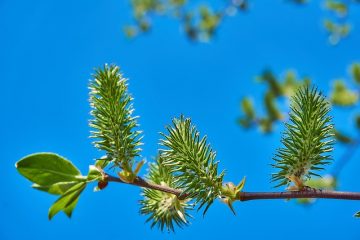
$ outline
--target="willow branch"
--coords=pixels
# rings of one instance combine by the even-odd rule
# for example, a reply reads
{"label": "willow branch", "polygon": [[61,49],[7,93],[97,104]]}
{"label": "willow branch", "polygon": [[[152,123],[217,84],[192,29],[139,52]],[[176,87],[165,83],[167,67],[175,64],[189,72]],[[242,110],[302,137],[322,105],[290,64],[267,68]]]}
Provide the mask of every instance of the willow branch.
{"label": "willow branch", "polygon": [[160,185],[153,183],[149,182],[138,176],[135,178],[133,182],[126,182],[119,178],[114,176],[108,175],[110,174],[105,174],[105,179],[110,182],[115,182],[133,185],[138,186],[143,188],[147,188],[157,190],[164,192],[169,193],[176,195],[179,199],[184,199],[189,195],[187,194],[183,194],[183,191],[178,189],[174,189],[166,186]]}
{"label": "willow branch", "polygon": [[[282,199],[289,199],[308,198],[329,199],[352,200],[360,200],[360,192],[346,192],[334,191],[315,189],[308,189],[306,190],[297,191],[277,192],[239,192],[237,199],[240,201],[259,200]],[[161,185],[149,182],[138,176],[131,183],[123,181],[123,180],[117,177],[106,174],[105,179],[110,182],[114,182],[128,184],[138,186],[143,188],[147,188],[169,193],[176,195],[179,199],[183,199],[187,198],[190,194],[184,194],[182,190],[176,189]]]}
{"label": "willow branch", "polygon": [[346,192],[334,191],[314,189],[297,191],[279,192],[240,192],[237,199],[241,201],[258,200],[281,199],[290,199],[307,198],[330,199],[353,200],[360,200],[360,192]]}

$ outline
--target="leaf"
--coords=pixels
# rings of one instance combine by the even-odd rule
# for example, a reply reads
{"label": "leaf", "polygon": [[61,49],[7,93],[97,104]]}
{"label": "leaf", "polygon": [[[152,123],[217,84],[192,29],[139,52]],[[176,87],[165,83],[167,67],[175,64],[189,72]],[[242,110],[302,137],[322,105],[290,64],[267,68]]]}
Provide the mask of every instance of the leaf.
{"label": "leaf", "polygon": [[344,3],[340,1],[328,0],[325,3],[325,7],[330,10],[334,12],[338,15],[341,16],[345,16],[347,14],[348,10],[348,6]]}
{"label": "leaf", "polygon": [[237,186],[236,189],[237,192],[236,193],[241,191],[242,190],[244,186],[246,181],[246,177],[243,177],[243,178]]}
{"label": "leaf", "polygon": [[93,165],[90,165],[89,168],[89,172],[87,177],[87,181],[90,182],[98,180],[101,180],[103,177],[103,175],[100,169],[97,167]]}
{"label": "leaf", "polygon": [[358,212],[354,215],[355,216],[353,217],[360,218],[360,211]]}
{"label": "leaf", "polygon": [[82,182],[77,184],[71,188],[66,192],[50,207],[48,215],[50,221],[59,211],[64,211],[67,216],[71,217],[72,212],[76,205],[79,197],[81,193],[85,188],[86,186],[86,182]]}
{"label": "leaf", "polygon": [[331,96],[331,101],[334,105],[345,106],[351,106],[355,104],[358,100],[358,94],[354,91],[353,91],[346,86],[344,81],[342,80],[336,80],[333,85],[333,88]]}
{"label": "leaf", "polygon": [[75,182],[84,181],[84,177],[82,176],[80,172],[71,162],[67,160],[63,157],[53,153],[35,153],[37,154],[32,154],[25,157],[16,163],[16,167],[20,174],[29,180],[38,185],[45,186],[50,186],[57,183],[66,182]]}
{"label": "leaf", "polygon": [[53,184],[48,186],[44,186],[36,184],[36,183],[32,185],[32,187],[38,190],[44,191],[55,195],[61,195],[65,193],[68,190],[75,185],[79,183],[78,181],[75,181],[71,182],[61,182]]}
{"label": "leaf", "polygon": [[333,190],[336,188],[337,184],[337,180],[334,176],[330,175],[326,175],[320,178],[311,179],[305,182],[305,185],[312,188],[320,189]]}
{"label": "leaf", "polygon": [[255,118],[255,112],[252,100],[250,98],[246,97],[244,97],[241,102],[241,108],[245,115],[247,119],[252,120]]}

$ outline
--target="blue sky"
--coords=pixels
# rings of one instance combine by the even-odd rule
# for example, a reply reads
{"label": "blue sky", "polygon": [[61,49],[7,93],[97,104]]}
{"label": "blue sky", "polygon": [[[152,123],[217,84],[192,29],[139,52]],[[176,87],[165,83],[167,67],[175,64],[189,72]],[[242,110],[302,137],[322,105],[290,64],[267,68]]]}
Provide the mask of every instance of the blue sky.
{"label": "blue sky", "polygon": [[[90,145],[88,125],[89,111],[87,86],[94,68],[107,63],[117,63],[129,80],[131,92],[135,98],[136,113],[145,135],[142,155],[150,161],[156,152],[160,132],[173,118],[182,114],[191,117],[202,134],[206,133],[221,162],[220,167],[227,170],[226,180],[237,182],[247,175],[246,191],[274,191],[269,181],[271,172],[271,158],[279,144],[281,125],[276,133],[264,137],[257,131],[244,131],[235,123],[239,113],[239,100],[246,95],[261,96],[264,87],[254,83],[254,77],[266,67],[281,75],[288,68],[297,69],[299,76],[311,76],[315,84],[327,94],[333,78],[349,77],[347,69],[351,62],[360,60],[360,8],[356,7],[349,13],[354,29],[350,37],[335,47],[327,45],[325,32],[321,29],[321,20],[324,14],[316,2],[304,7],[297,7],[280,1],[254,1],[249,12],[226,20],[213,41],[205,44],[195,44],[188,41],[181,32],[177,21],[156,18],[154,31],[131,42],[124,37],[121,30],[123,25],[132,21],[128,1],[32,1],[0,0],[1,53],[0,64],[2,93],[0,126],[1,130],[0,142],[3,166],[0,170],[3,180],[0,201],[0,239],[93,239],[100,238],[123,239],[217,239],[222,238],[281,239],[289,236],[293,239],[302,239],[305,234],[308,239],[359,239],[360,220],[351,217],[360,207],[358,202],[323,200],[308,208],[284,201],[256,201],[234,204],[238,214],[235,218],[223,203],[216,202],[203,219],[201,214],[194,213],[195,218],[190,226],[173,234],[163,233],[144,223],[146,218],[139,215],[139,188],[112,183],[105,191],[94,193],[90,186],[83,193],[71,220],[60,214],[51,221],[47,221],[47,210],[56,198],[30,188],[30,183],[16,172],[13,164],[22,157],[33,152],[48,151],[59,153],[71,160],[86,174],[89,164],[101,154]],[[341,190],[360,191],[359,152],[341,173],[340,186]],[[350,116],[357,112],[358,106],[347,110],[334,109],[335,122],[341,130],[353,132]],[[340,156],[344,149],[337,145],[334,157]],[[255,99],[259,106],[261,100]]]}

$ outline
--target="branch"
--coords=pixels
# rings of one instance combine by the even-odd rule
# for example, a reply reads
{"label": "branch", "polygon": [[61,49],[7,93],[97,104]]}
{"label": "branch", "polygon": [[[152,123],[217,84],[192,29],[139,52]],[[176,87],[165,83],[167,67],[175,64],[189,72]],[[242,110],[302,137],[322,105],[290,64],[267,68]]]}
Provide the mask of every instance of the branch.
{"label": "branch", "polygon": [[[283,199],[313,198],[326,199],[356,200],[360,200],[360,192],[348,192],[332,191],[316,189],[308,189],[306,190],[297,191],[279,192],[240,192],[238,195],[237,200],[241,201],[258,200]],[[124,181],[117,177],[106,174],[105,179],[110,182],[115,182],[133,185],[138,186],[143,188],[147,188],[169,193],[176,195],[180,199],[185,199],[190,194],[183,194],[183,190],[175,189],[169,187],[156,184],[147,181],[140,177],[139,176],[135,178],[134,182],[130,183]]]}
{"label": "branch", "polygon": [[317,198],[330,199],[353,200],[360,200],[360,192],[348,192],[332,191],[317,189],[312,189],[308,190],[295,191],[281,192],[240,192],[238,196],[239,201],[259,200],[280,199],[288,199],[309,198]]}
{"label": "branch", "polygon": [[183,191],[178,189],[174,189],[166,186],[156,184],[149,182],[138,176],[135,178],[133,182],[126,182],[119,178],[114,176],[108,175],[110,174],[105,174],[105,180],[106,180],[110,182],[115,182],[133,185],[138,186],[143,188],[147,188],[157,190],[164,192],[173,194],[177,196],[180,200],[184,199],[189,195],[187,194],[183,194]]}

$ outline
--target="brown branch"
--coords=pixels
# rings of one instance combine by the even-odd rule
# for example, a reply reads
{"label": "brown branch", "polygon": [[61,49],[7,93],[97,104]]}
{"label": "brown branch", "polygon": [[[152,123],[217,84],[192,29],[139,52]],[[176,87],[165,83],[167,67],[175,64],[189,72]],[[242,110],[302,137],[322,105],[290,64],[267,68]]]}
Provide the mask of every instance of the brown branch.
{"label": "brown branch", "polygon": [[157,190],[164,192],[170,193],[175,195],[180,199],[184,199],[189,195],[187,194],[183,194],[183,191],[178,189],[174,189],[166,186],[160,185],[153,183],[149,182],[138,176],[135,178],[133,182],[126,182],[121,179],[117,177],[112,176],[108,174],[105,174],[105,179],[110,182],[115,182],[128,184],[138,186],[143,188],[147,188]]}
{"label": "brown branch", "polygon": [[[314,189],[308,189],[300,191],[276,192],[239,192],[237,199],[240,201],[258,200],[281,199],[286,199],[309,198],[335,199],[348,200],[360,200],[360,192],[345,192],[333,191]],[[182,190],[176,189],[161,185],[156,184],[149,182],[138,176],[134,180],[134,182],[130,183],[124,181],[120,178],[105,174],[105,179],[110,182],[115,182],[128,184],[138,186],[143,188],[147,188],[169,193],[176,195],[179,199],[183,199],[187,198],[190,194],[184,194]]]}
{"label": "brown branch", "polygon": [[276,199],[287,199],[308,198],[315,198],[330,199],[353,200],[360,200],[360,192],[347,192],[333,191],[314,189],[297,191],[279,192],[240,192],[238,196],[238,200],[243,201],[255,200]]}

